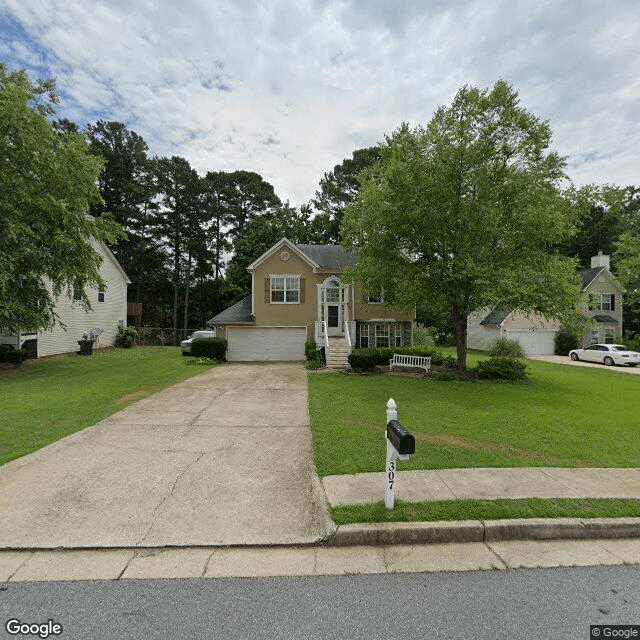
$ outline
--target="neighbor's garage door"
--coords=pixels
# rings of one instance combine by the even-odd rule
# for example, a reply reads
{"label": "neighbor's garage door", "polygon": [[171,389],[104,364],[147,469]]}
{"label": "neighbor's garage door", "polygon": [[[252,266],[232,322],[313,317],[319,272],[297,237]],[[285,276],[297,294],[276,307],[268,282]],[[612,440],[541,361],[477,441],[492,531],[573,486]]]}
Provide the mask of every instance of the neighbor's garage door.
{"label": "neighbor's garage door", "polygon": [[508,339],[516,340],[520,343],[527,355],[553,355],[555,350],[555,331],[548,331],[541,330],[537,331],[508,331]]}
{"label": "neighbor's garage door", "polygon": [[227,327],[228,348],[227,357],[229,361],[299,361],[304,360],[304,345],[306,338],[306,327]]}

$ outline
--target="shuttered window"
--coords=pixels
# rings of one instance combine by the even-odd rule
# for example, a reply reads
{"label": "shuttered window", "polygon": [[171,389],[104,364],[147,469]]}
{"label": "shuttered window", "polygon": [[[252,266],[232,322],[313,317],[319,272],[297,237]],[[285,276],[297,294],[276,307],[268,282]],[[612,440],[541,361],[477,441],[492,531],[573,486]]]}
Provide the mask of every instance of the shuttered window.
{"label": "shuttered window", "polygon": [[269,301],[272,303],[298,303],[302,301],[302,294],[301,279],[299,275],[280,274],[270,276],[270,294]]}

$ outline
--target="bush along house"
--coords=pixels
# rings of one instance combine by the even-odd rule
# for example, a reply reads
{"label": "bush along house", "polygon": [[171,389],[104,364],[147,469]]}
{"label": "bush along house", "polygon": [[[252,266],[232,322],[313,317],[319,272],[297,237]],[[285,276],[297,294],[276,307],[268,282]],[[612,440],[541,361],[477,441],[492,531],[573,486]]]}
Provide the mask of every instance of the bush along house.
{"label": "bush along house", "polygon": [[314,339],[319,348],[324,348],[328,366],[336,368],[348,367],[347,357],[352,348],[411,345],[414,316],[400,313],[385,306],[383,298],[369,296],[360,282],[343,282],[340,278],[342,270],[354,262],[354,257],[337,245],[294,244],[284,237],[248,267],[252,277],[252,291],[250,295],[211,319],[206,323],[215,328],[217,336],[226,338],[228,342],[227,360],[232,361],[289,361],[304,360],[304,343]]}

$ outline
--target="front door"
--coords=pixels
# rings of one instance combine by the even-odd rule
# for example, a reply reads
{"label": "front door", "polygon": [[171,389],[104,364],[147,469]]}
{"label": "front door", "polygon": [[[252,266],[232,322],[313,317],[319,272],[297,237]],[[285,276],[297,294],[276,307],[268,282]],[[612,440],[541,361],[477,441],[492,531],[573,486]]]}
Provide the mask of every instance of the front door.
{"label": "front door", "polygon": [[337,305],[327,305],[327,325],[329,333],[333,335],[339,331],[340,327],[340,307]]}

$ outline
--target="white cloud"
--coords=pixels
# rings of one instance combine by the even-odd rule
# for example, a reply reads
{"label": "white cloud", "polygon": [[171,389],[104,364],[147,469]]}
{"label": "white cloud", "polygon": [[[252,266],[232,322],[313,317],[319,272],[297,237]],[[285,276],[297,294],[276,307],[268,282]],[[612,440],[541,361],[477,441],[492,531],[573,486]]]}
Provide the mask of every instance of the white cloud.
{"label": "white cloud", "polygon": [[312,197],[321,176],[355,149],[378,141],[404,121],[426,124],[438,104],[447,104],[462,83],[488,86],[501,77],[515,84],[526,107],[552,124],[556,149],[570,156],[569,173],[578,182],[638,183],[640,89],[634,64],[640,52],[640,8],[634,0],[617,0],[614,6],[589,0],[471,0],[455,3],[438,0],[277,0],[267,3],[248,0],[192,0],[186,3],[65,0],[5,0],[7,15],[20,22],[34,42],[26,43],[16,36],[0,53],[12,66],[44,67],[57,78],[64,100],[59,114],[83,124],[101,118],[122,121],[145,138],[153,153],[183,155],[200,171],[242,168],[257,171],[273,183],[279,196],[299,205]]}

